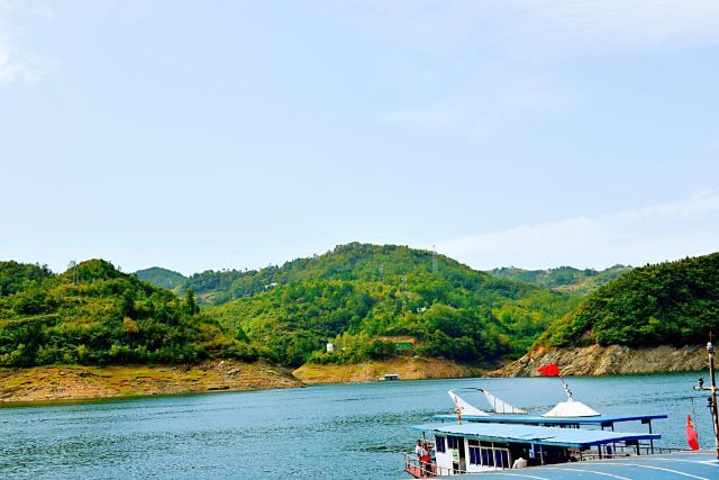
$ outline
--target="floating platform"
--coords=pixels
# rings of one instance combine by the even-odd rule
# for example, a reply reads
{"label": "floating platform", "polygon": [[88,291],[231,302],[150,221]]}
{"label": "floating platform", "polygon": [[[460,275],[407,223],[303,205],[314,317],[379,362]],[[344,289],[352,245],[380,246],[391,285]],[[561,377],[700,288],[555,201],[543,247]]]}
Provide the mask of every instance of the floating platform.
{"label": "floating platform", "polygon": [[632,456],[631,457],[540,466],[524,469],[501,470],[493,472],[463,475],[462,478],[475,478],[519,480],[523,479],[544,480],[670,480],[685,480],[689,479],[702,480],[719,480],[719,464],[714,453],[710,451],[699,451],[697,452],[677,452],[661,455]]}

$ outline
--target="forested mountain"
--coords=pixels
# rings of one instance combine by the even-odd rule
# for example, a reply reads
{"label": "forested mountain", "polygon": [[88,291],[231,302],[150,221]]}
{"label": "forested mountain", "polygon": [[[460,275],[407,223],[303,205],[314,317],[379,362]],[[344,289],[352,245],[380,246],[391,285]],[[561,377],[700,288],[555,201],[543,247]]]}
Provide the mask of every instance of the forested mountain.
{"label": "forested mountain", "polygon": [[234,336],[235,332],[226,332],[213,320],[201,315],[191,294],[182,300],[169,291],[143,282],[133,275],[122,274],[111,263],[101,260],[91,260],[78,264],[61,275],[55,275],[45,267],[0,261],[0,366],[27,366],[57,363],[93,364],[158,362],[167,363],[193,362],[210,357],[254,359],[264,352],[245,341],[238,341]]}
{"label": "forested mountain", "polygon": [[159,267],[152,267],[143,270],[139,270],[135,273],[139,279],[170,290],[177,290],[183,287],[188,279],[185,276],[178,272]]}
{"label": "forested mountain", "polygon": [[702,344],[710,331],[719,332],[719,253],[643,267],[637,269],[602,287],[585,299],[578,308],[550,327],[540,340],[541,344],[552,346],[578,346],[596,343],[602,345],[618,344],[636,346]]}
{"label": "forested mountain", "polygon": [[[206,309],[207,314],[217,318],[229,329],[238,329],[250,339],[271,349],[283,364],[294,366],[309,360],[317,362],[350,362],[393,353],[395,346],[386,336],[408,336],[417,342],[416,352],[428,356],[440,356],[466,361],[494,360],[503,355],[520,355],[549,324],[578,304],[578,298],[545,290],[535,286],[497,278],[470,268],[444,256],[400,246],[380,246],[354,243],[337,247],[327,254],[288,262],[280,267],[270,267],[257,272],[212,272],[190,277],[190,285],[203,295],[213,291],[211,300],[224,305]],[[337,344],[337,350],[329,354],[322,353],[328,339]]]}
{"label": "forested mountain", "polygon": [[616,265],[600,271],[592,269],[581,270],[566,266],[544,270],[526,270],[513,267],[498,268],[488,272],[495,277],[529,283],[557,291],[579,295],[586,295],[596,290],[601,286],[631,271],[632,267],[620,265]]}

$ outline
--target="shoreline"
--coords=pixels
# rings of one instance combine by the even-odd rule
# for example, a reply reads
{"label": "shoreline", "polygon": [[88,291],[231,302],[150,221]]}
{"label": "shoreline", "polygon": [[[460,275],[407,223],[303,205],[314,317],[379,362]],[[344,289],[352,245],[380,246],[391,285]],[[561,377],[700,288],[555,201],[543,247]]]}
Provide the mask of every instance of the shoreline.
{"label": "shoreline", "polygon": [[469,378],[489,375],[492,369],[485,369],[478,366],[460,364],[450,360],[434,358],[406,357],[395,357],[389,359],[364,362],[355,364],[305,364],[293,371],[293,375],[307,385],[317,385],[377,381],[386,374],[399,374],[399,380],[420,380],[450,378]]}
{"label": "shoreline", "polygon": [[[187,395],[294,388],[310,386],[378,381],[384,374],[399,374],[399,381],[482,377],[497,378],[536,377],[536,366],[551,361],[558,361],[567,365],[565,376],[594,377],[625,375],[647,375],[704,371],[698,346],[667,351],[665,346],[646,349],[638,357],[650,356],[653,361],[659,353],[666,358],[679,357],[685,362],[658,369],[637,368],[637,363],[648,358],[634,359],[626,364],[634,368],[606,368],[620,358],[638,353],[629,349],[595,349],[593,355],[583,356],[588,352],[575,349],[542,349],[501,367],[467,365],[444,359],[412,357],[400,357],[354,364],[305,364],[292,372],[282,367],[261,361],[254,363],[242,363],[230,360],[206,361],[196,365],[120,365],[106,366],[54,365],[24,368],[0,368],[0,408],[11,407],[63,405],[175,395]],[[598,357],[612,356],[613,362],[597,362]],[[686,362],[688,356],[694,362]]]}
{"label": "shoreline", "polygon": [[164,395],[248,391],[284,388],[299,388],[305,385],[284,368],[263,362],[248,364],[225,360],[213,360],[190,366],[174,365],[131,365],[99,367],[95,366],[59,365],[0,370],[0,406],[14,406],[85,402]]}

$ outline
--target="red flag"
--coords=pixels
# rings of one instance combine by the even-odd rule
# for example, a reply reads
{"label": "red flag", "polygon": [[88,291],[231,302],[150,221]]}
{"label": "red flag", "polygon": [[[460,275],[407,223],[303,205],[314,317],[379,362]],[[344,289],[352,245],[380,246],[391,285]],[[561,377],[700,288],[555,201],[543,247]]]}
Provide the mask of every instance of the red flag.
{"label": "red flag", "polygon": [[560,370],[556,362],[551,363],[537,370],[542,376],[546,376],[550,377],[555,376],[560,376],[561,374]]}
{"label": "red flag", "polygon": [[690,446],[691,450],[699,450],[699,447],[697,433],[694,429],[690,414],[687,418],[686,432],[688,445]]}

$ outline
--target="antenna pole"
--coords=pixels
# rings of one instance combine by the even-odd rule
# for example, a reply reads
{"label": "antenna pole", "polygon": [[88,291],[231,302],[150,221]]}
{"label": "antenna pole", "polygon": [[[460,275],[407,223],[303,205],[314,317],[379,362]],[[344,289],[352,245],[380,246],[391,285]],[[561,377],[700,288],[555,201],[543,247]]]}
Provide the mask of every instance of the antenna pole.
{"label": "antenna pole", "polygon": [[711,391],[711,395],[708,399],[708,406],[710,410],[712,418],[712,426],[714,431],[715,441],[716,457],[719,461],[719,414],[717,400],[717,390],[716,375],[714,361],[714,347],[712,343],[714,339],[712,333],[710,333],[710,342],[708,342],[706,347],[709,359],[709,370],[711,386],[709,387],[704,386],[704,381],[701,377],[698,382],[698,386],[694,386],[694,390],[701,391]]}
{"label": "antenna pole", "polygon": [[715,436],[716,457],[719,459],[719,416],[717,408],[717,388],[714,363],[714,347],[710,341],[707,345],[707,350],[709,357],[709,365],[711,384],[711,412],[713,420],[713,425]]}
{"label": "antenna pole", "polygon": [[572,392],[561,373],[560,371],[559,377],[563,384],[564,389],[566,394],[567,394],[568,400],[573,400],[572,397]]}

